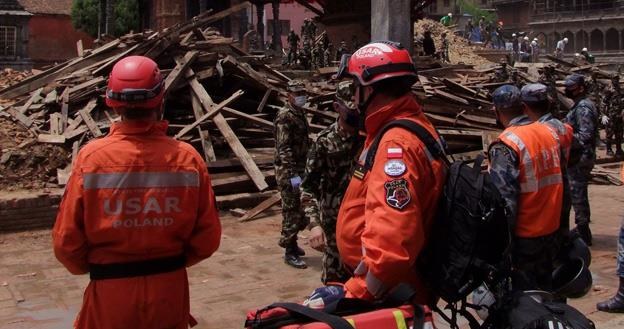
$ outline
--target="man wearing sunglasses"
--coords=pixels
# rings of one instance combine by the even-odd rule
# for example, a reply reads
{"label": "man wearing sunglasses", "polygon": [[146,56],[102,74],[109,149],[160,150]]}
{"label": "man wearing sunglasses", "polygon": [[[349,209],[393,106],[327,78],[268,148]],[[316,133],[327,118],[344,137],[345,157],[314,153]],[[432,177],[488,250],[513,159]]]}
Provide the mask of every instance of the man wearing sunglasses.
{"label": "man wearing sunglasses", "polygon": [[167,121],[162,121],[164,92],[163,79],[156,63],[147,57],[133,56],[120,60],[112,69],[106,93],[106,104],[121,116],[122,120],[111,127],[108,136],[91,142],[83,147],[74,161],[71,174],[57,217],[53,232],[54,251],[57,258],[73,274],[89,274],[91,280],[85,291],[82,308],[75,323],[75,328],[186,328],[197,323],[190,315],[189,290],[186,267],[191,266],[210,256],[219,247],[221,231],[214,195],[204,160],[191,145],[166,137]]}

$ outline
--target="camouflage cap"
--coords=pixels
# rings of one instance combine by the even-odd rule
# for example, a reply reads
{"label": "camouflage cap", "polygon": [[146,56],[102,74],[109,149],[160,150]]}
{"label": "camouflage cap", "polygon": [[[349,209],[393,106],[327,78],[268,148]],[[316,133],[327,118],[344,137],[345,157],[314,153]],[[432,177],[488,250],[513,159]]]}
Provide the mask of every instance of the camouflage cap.
{"label": "camouflage cap", "polygon": [[577,74],[571,74],[566,77],[565,82],[565,88],[568,89],[575,89],[580,86],[584,86],[585,84],[585,78],[583,75]]}
{"label": "camouflage cap", "polygon": [[305,91],[305,83],[301,80],[294,79],[287,82],[287,89],[290,93],[291,92]]}
{"label": "camouflage cap", "polygon": [[337,85],[336,90],[336,99],[342,103],[349,108],[355,108],[355,105],[353,101],[354,89],[354,85],[352,81],[342,81]]}
{"label": "camouflage cap", "polygon": [[510,108],[521,105],[520,96],[520,90],[516,87],[512,85],[505,85],[496,89],[492,95],[493,102],[496,109],[501,110],[509,109]]}
{"label": "camouflage cap", "polygon": [[524,86],[521,90],[521,102],[538,102],[543,101],[548,99],[548,91],[546,86],[542,84],[538,83],[534,83],[532,84],[528,84]]}

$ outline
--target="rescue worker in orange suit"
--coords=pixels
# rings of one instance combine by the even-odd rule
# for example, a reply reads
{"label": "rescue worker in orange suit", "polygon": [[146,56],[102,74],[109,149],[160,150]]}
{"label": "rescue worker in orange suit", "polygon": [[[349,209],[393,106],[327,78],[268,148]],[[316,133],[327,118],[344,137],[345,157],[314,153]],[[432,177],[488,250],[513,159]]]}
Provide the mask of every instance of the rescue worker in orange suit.
{"label": "rescue worker in orange suit", "polygon": [[166,136],[167,122],[160,119],[163,113],[164,82],[156,63],[147,57],[133,56],[122,59],[113,67],[106,92],[106,104],[122,116],[121,122],[113,124],[108,135],[84,146],[73,164],[72,172],[61,203],[53,231],[53,244],[56,257],[71,273],[77,275],[89,273],[91,280],[84,294],[82,308],[75,322],[75,328],[187,328],[196,324],[190,313],[189,289],[186,268],[206,259],[216,251],[220,243],[221,229],[213,191],[205,162],[192,146]]}
{"label": "rescue worker in orange suit", "polygon": [[492,181],[505,201],[505,213],[514,233],[512,255],[512,262],[514,273],[512,277],[514,290],[540,290],[551,291],[553,264],[558,250],[557,246],[564,189],[562,180],[560,144],[549,126],[540,122],[531,122],[523,112],[520,90],[514,86],[504,85],[493,92],[494,107],[498,121],[506,128],[495,142],[491,144],[489,149],[490,173]]}
{"label": "rescue worker in orange suit", "polygon": [[337,222],[337,243],[341,259],[353,274],[344,285],[333,285],[317,288],[304,304],[317,309],[345,296],[367,300],[382,299],[397,286],[407,284],[415,293],[414,302],[425,304],[430,301],[430,295],[414,265],[429,236],[445,179],[446,165],[442,159],[431,157],[424,143],[413,133],[401,127],[392,127],[383,134],[376,153],[372,152],[372,165],[366,166],[366,158],[377,135],[381,134],[385,125],[396,120],[405,119],[422,127],[441,144],[439,137],[434,127],[425,116],[422,109],[411,92],[411,87],[417,76],[415,68],[408,51],[397,43],[384,41],[371,43],[359,49],[349,59],[343,58],[338,76],[350,76],[356,84],[355,98],[367,136],[363,150],[359,157],[359,166],[355,171],[341,204]]}

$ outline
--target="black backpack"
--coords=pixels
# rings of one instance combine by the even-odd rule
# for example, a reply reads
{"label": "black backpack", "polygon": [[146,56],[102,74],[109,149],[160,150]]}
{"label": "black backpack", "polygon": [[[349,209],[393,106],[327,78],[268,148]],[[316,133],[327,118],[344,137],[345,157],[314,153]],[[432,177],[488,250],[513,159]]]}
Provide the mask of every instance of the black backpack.
{"label": "black backpack", "polygon": [[449,303],[454,303],[463,299],[484,282],[502,278],[506,275],[510,265],[509,261],[511,234],[504,212],[504,203],[496,188],[491,182],[489,175],[482,173],[481,166],[484,157],[479,156],[471,167],[469,162],[463,161],[450,162],[446,156],[444,148],[425,128],[410,120],[396,120],[385,125],[372,143],[363,168],[370,169],[383,134],[392,127],[399,127],[414,133],[426,146],[428,151],[433,157],[444,160],[448,167],[447,177],[431,234],[424,249],[417,262],[418,268],[432,292]]}
{"label": "black backpack", "polygon": [[551,301],[546,301],[533,298],[529,293],[520,292],[513,295],[509,296],[507,301],[502,303],[502,307],[490,310],[490,315],[483,325],[483,329],[582,329],[595,329],[594,323],[572,306],[562,303]]}

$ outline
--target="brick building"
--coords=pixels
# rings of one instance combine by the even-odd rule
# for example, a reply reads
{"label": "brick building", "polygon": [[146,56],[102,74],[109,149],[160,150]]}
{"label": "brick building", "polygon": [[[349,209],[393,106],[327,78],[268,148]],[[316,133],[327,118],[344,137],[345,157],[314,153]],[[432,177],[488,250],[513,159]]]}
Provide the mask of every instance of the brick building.
{"label": "brick building", "polygon": [[[499,16],[507,22],[515,22],[513,29],[517,31],[526,31],[536,36],[544,42],[548,51],[553,51],[557,41],[564,37],[570,39],[565,51],[569,53],[579,52],[584,46],[595,54],[608,55],[621,52],[624,48],[624,0],[496,0],[492,3],[497,9]],[[507,23],[506,28],[512,28]]]}
{"label": "brick building", "polygon": [[72,0],[57,0],[53,1],[41,0],[0,0],[0,66],[21,69],[28,69],[32,67],[38,67],[64,61],[77,55],[76,44],[78,40],[82,40],[85,48],[91,47],[93,39],[85,33],[73,28],[71,20],[71,10]]}

